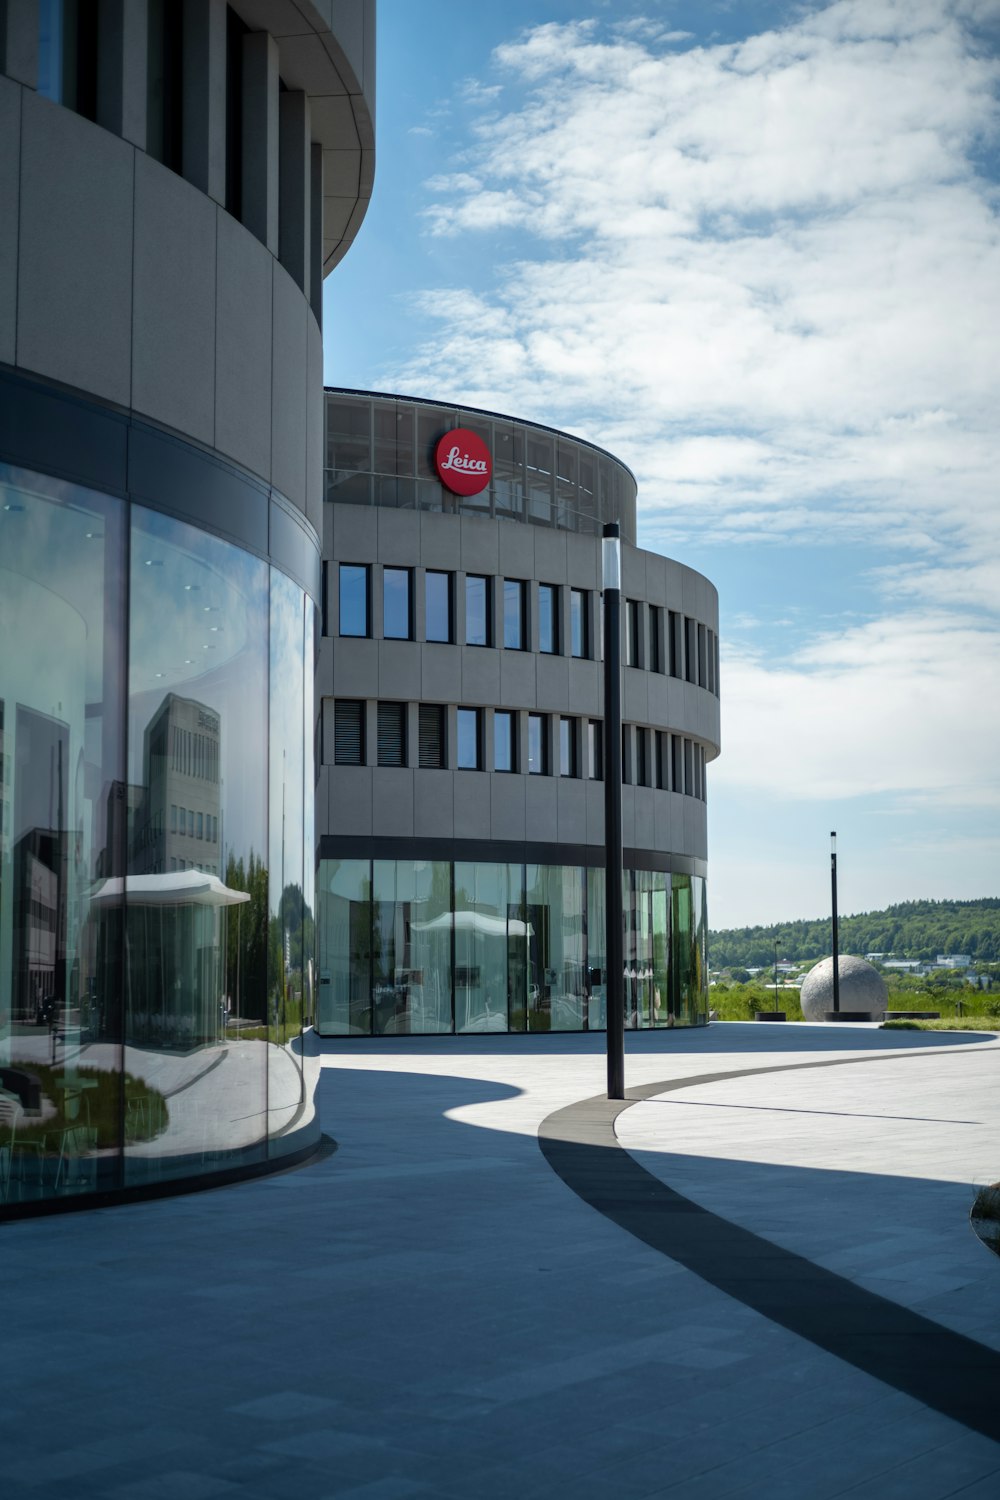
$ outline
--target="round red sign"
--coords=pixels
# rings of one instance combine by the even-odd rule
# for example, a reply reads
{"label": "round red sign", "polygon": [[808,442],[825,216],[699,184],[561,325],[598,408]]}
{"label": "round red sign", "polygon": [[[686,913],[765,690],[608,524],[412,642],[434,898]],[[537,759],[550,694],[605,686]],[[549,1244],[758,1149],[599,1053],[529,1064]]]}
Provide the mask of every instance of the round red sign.
{"label": "round red sign", "polygon": [[470,496],[481,492],[490,483],[492,463],[488,447],[480,437],[468,429],[457,428],[449,431],[439,441],[435,450],[435,465],[442,483],[457,495]]}

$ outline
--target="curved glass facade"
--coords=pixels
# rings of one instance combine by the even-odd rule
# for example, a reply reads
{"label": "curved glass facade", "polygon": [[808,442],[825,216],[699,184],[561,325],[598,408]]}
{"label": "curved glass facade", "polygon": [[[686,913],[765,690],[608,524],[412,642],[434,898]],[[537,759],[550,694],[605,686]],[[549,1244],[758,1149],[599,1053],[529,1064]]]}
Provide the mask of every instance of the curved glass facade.
{"label": "curved glass facade", "polygon": [[[394,396],[328,389],[326,393],[327,440],[325,498],[331,502],[499,517],[599,536],[606,521],[620,521],[625,540],[636,541],[636,482],[629,470],[609,453],[564,433],[477,409],[438,404]],[[439,438],[456,426],[472,431],[483,440],[493,457],[493,475],[486,490],[463,498],[442,485],[432,459]]]}
{"label": "curved glass facade", "polygon": [[0,681],[0,1205],[27,1205],[55,1197],[125,1189],[258,1163],[302,1149],[319,1131],[312,1098],[316,1064],[309,1055],[315,978],[312,857],[314,605],[301,588],[262,560],[185,522],[77,486],[0,466],[0,631],[6,644]]}
{"label": "curved glass facade", "polygon": [[[603,869],[568,865],[346,858],[320,860],[318,877],[319,995],[316,1027],[322,1035],[575,1031],[605,1028],[606,962]],[[624,879],[626,1024],[634,1029],[699,1024],[707,1020],[706,907],[704,878],[686,874],[627,869]]]}

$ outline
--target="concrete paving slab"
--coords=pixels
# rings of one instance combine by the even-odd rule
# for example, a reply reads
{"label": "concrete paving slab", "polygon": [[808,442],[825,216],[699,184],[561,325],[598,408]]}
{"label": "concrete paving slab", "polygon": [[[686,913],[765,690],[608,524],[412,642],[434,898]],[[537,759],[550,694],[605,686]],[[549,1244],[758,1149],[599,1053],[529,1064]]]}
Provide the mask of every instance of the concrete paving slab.
{"label": "concrete paving slab", "polygon": [[[0,1425],[1,1472],[24,1496],[239,1495],[247,1500],[334,1496],[370,1500],[671,1495],[676,1500],[893,1496],[983,1500],[1000,1469],[1000,1447],[754,1311],[597,1212],[555,1175],[538,1146],[538,1126],[555,1111],[599,1093],[604,1083],[603,1037],[398,1038],[326,1045],[320,1109],[339,1150],[301,1171],[195,1196],[3,1226],[0,1239],[7,1278]],[[972,1183],[1000,1171],[997,1156],[998,1045],[910,1033],[724,1025],[628,1038],[629,1087],[686,1079],[686,1089],[637,1103],[620,1115],[617,1154],[772,1245],[760,1265],[784,1250],[993,1349],[1000,1265],[963,1226]]]}

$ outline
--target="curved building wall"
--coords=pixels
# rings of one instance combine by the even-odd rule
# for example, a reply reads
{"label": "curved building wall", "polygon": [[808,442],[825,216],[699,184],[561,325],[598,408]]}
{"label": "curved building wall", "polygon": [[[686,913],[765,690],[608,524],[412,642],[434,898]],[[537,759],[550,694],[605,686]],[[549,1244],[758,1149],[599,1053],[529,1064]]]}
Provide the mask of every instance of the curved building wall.
{"label": "curved building wall", "polygon": [[[410,474],[404,494],[390,488],[378,433],[392,432],[405,405],[414,411],[416,468],[448,428],[470,425],[467,410],[328,391],[328,455],[339,459],[328,474],[325,509],[323,623],[318,672],[321,768],[318,787],[320,1030],[327,1033],[584,1028],[604,1025],[601,547],[602,520],[634,518],[635,483],[623,465],[574,438],[491,414],[478,414],[484,433],[525,432],[524,453],[537,432],[556,450],[593,453],[616,474],[618,515],[529,504],[532,474],[513,475],[497,515],[498,476],[484,494],[461,502],[434,480]],[[633,1025],[691,1023],[705,1018],[706,765],[719,753],[718,603],[711,583],[681,563],[623,544],[624,718],[623,842],[625,846],[629,1011]],[[349,413],[355,419],[351,450],[343,439]]]}
{"label": "curved building wall", "polygon": [[0,12],[0,622],[7,649],[0,676],[0,1212],[17,1213],[257,1168],[312,1148],[320,1131],[314,1105],[314,669],[322,519],[321,295],[323,274],[348,247],[365,209],[372,179],[373,5],[140,0],[89,6],[12,0]]}

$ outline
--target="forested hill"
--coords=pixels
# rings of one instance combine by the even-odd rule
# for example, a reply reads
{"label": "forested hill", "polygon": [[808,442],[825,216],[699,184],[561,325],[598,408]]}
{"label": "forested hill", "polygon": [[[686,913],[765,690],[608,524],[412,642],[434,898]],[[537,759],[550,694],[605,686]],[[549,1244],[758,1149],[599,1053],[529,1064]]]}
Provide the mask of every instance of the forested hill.
{"label": "forested hill", "polygon": [[[956,953],[969,954],[975,962],[1000,962],[1000,897],[973,901],[909,901],[882,910],[840,917],[840,952],[848,954],[882,953],[900,959],[931,961],[939,954]],[[773,963],[775,937],[779,944],[779,958],[795,961],[818,959],[831,953],[830,916],[821,918],[745,928],[713,930],[709,936],[709,958],[713,969],[736,967],[762,967]]]}

